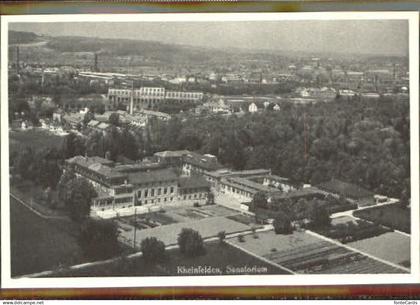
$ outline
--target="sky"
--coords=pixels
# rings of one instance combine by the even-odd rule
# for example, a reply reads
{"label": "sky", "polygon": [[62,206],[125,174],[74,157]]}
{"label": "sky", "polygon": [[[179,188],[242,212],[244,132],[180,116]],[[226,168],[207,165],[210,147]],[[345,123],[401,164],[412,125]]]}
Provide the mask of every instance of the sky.
{"label": "sky", "polygon": [[106,38],[123,38],[141,40],[152,40],[166,43],[183,44],[224,49],[232,48],[255,49],[262,49],[288,51],[333,52],[357,54],[408,55],[408,22],[404,20],[358,20],[300,21],[249,21],[233,22],[229,21],[207,22],[123,22],[47,23],[9,23],[9,30],[28,31],[40,34],[55,36],[82,36]]}

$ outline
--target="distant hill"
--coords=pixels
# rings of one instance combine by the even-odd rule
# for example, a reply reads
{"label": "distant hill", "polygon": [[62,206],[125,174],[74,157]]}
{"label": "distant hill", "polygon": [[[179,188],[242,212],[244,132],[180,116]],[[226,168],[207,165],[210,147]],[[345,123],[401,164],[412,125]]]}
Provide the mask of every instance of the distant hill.
{"label": "distant hill", "polygon": [[14,31],[10,30],[9,33],[8,37],[9,39],[9,44],[19,44],[30,43],[35,41],[40,37],[34,33],[30,32]]}

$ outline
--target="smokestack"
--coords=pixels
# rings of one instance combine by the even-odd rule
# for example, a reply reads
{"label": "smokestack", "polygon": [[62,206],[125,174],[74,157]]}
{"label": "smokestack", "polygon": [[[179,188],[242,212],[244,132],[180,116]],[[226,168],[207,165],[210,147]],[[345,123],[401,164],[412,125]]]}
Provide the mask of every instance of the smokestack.
{"label": "smokestack", "polygon": [[99,54],[95,53],[93,68],[94,72],[98,72],[98,55]]}
{"label": "smokestack", "polygon": [[134,91],[134,81],[133,79],[132,84],[130,99],[130,107],[129,112],[131,116],[133,113],[133,107]]}
{"label": "smokestack", "polygon": [[20,71],[19,72],[20,68],[20,63],[19,50],[19,46],[17,46],[16,49],[16,71],[18,75]]}

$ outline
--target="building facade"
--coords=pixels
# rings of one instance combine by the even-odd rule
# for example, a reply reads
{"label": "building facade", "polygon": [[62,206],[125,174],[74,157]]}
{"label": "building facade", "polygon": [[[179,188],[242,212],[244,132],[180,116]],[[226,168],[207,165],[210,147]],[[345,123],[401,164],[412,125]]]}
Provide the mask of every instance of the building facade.
{"label": "building facade", "polygon": [[157,105],[164,103],[197,103],[203,101],[203,93],[201,92],[168,91],[161,87],[142,87],[138,89],[116,89],[112,88],[108,89],[108,98],[111,105],[115,108],[119,105],[125,105],[128,109],[132,106],[133,110],[148,109],[156,109]]}

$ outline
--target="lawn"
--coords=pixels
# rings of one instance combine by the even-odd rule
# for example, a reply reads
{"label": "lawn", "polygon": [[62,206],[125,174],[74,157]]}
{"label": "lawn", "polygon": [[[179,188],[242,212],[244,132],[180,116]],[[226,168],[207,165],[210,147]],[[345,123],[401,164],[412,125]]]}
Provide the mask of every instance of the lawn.
{"label": "lawn", "polygon": [[374,256],[396,264],[405,265],[410,261],[410,237],[396,232],[390,232],[381,235],[349,243],[348,245],[351,247],[367,253]]}
{"label": "lawn", "polygon": [[[64,270],[54,275],[54,277],[62,277],[76,276],[80,277],[87,276],[149,276],[204,275],[202,272],[201,274],[185,273],[181,272],[184,270],[197,270],[197,267],[206,267],[214,272],[210,275],[243,274],[255,274],[258,272],[252,271],[241,271],[234,268],[248,267],[260,270],[261,274],[286,274],[285,271],[264,262],[226,243],[220,245],[218,241],[205,244],[206,253],[201,256],[192,258],[186,257],[179,252],[179,249],[174,249],[167,251],[165,261],[157,266],[145,262],[141,256],[133,259],[119,259],[114,262],[99,266],[85,268],[78,270]],[[234,267],[229,269],[232,272],[228,272],[228,267]]]}
{"label": "lawn", "polygon": [[[250,227],[232,220],[227,219],[223,217],[209,217],[200,220],[166,225],[148,229],[138,230],[136,233],[136,242],[139,246],[142,239],[149,237],[156,237],[165,243],[165,245],[172,245],[176,244],[178,235],[183,228],[190,228],[199,232],[203,238],[215,237],[221,231],[225,231],[226,234],[250,230]],[[134,231],[122,231],[121,234],[128,240],[133,240],[134,236]]]}
{"label": "lawn", "polygon": [[59,148],[61,147],[65,137],[56,135],[46,130],[39,128],[30,129],[21,131],[9,131],[9,145],[10,153],[14,152],[18,152],[23,146],[27,146],[32,148],[36,150],[47,148],[53,148],[51,147]]}
{"label": "lawn", "polygon": [[399,230],[410,234],[410,208],[403,208],[398,204],[391,204],[389,205],[381,206],[369,208],[354,212],[353,215],[359,218],[365,219],[373,222],[378,223],[391,228],[395,230]]}
{"label": "lawn", "polygon": [[351,274],[360,273],[406,273],[399,269],[369,258],[363,255],[312,235],[306,232],[297,232],[287,235],[277,235],[272,231],[257,233],[258,239],[249,235],[245,237],[245,241],[241,242],[235,238],[228,241],[246,250],[256,254],[300,274],[314,273],[321,274],[331,274],[335,272],[334,270],[341,270],[341,273],[347,273]]}
{"label": "lawn", "polygon": [[244,224],[252,226],[254,225],[257,227],[261,227],[261,225],[256,225],[255,217],[253,216],[248,215],[244,214],[237,214],[235,215],[227,216],[227,218]]}
{"label": "lawn", "polygon": [[50,270],[54,269],[61,265],[71,265],[83,262],[81,251],[78,245],[76,238],[68,233],[72,228],[63,221],[52,221],[41,218],[15,200],[10,197],[11,244],[11,272],[12,276],[16,276]]}
{"label": "lawn", "polygon": [[124,217],[120,217],[119,220],[132,226],[136,225],[137,229],[142,229],[151,228],[159,226],[177,223],[175,219],[163,212],[154,212],[150,213],[144,214],[134,216],[134,215]]}

